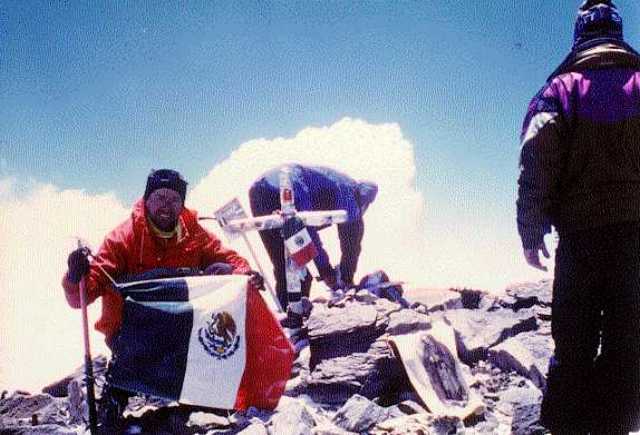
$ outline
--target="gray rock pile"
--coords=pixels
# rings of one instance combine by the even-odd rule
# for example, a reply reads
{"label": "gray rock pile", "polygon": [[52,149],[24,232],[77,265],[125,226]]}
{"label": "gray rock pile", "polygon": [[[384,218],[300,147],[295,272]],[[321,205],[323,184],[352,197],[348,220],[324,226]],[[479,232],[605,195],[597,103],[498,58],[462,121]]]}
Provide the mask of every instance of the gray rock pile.
{"label": "gray rock pile", "polygon": [[[317,302],[307,323],[310,343],[299,355],[283,398],[275,411],[269,412],[252,408],[243,412],[197,409],[144,397],[131,398],[125,415],[127,424],[139,433],[170,434],[351,434],[544,434],[545,430],[537,425],[540,402],[552,346],[550,327],[551,282],[546,281],[510,286],[500,297],[471,289],[424,292],[414,297],[412,308],[403,308],[397,303],[376,297],[364,290],[348,292],[343,300],[330,306]],[[81,369],[68,377],[45,388],[42,394],[5,393],[0,400],[0,434],[58,434],[83,433],[87,415]],[[426,390],[409,375],[397,348],[392,345],[413,334],[427,335],[444,326],[452,331],[452,343],[448,359],[442,357],[448,348],[427,347],[420,362],[436,381]],[[448,411],[447,386],[452,387],[460,398],[477,397],[481,405],[468,415]],[[97,395],[101,392],[106,361],[101,357],[96,359]],[[434,392],[439,407],[434,406],[433,397],[424,400],[425,390]]]}

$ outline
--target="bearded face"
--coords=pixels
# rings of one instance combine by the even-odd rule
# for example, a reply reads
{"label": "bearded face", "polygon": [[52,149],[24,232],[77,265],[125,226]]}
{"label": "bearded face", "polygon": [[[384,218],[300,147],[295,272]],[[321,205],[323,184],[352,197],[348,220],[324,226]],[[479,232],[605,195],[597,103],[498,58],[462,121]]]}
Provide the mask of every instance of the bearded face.
{"label": "bearded face", "polygon": [[176,227],[178,219],[183,209],[183,202],[179,193],[171,189],[165,188],[155,190],[151,193],[145,203],[148,216],[155,225],[162,231],[171,231]]}

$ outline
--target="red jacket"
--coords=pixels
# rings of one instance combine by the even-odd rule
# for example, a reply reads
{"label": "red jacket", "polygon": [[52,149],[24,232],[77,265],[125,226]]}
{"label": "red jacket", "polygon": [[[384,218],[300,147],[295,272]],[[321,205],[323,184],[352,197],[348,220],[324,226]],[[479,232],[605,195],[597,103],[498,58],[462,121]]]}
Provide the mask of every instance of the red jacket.
{"label": "red jacket", "polygon": [[[171,268],[186,267],[203,269],[214,262],[222,262],[232,265],[234,273],[241,274],[251,271],[247,261],[234,251],[223,247],[219,239],[199,225],[196,212],[185,208],[179,218],[182,230],[179,238],[163,239],[155,235],[146,220],[144,203],[142,199],[135,204],[130,218],[125,221],[108,234],[90,266],[89,274],[85,279],[89,304],[102,295],[102,317],[95,323],[95,328],[105,334],[108,342],[119,329],[121,324],[123,301],[118,292],[113,289],[109,280],[97,265],[100,266],[115,279],[128,275],[137,274],[157,268]],[[68,303],[72,308],[80,308],[79,285],[70,282],[65,274],[62,283]]]}

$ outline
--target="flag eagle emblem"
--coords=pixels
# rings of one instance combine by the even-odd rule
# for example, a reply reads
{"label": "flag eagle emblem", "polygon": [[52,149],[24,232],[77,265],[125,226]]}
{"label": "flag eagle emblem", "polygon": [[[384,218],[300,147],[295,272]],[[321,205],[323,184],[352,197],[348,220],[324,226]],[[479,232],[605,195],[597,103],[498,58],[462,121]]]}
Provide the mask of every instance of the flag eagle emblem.
{"label": "flag eagle emblem", "polygon": [[200,328],[198,334],[199,341],[207,352],[214,357],[218,359],[226,359],[233,355],[239,347],[240,337],[237,333],[236,323],[230,313],[224,311],[217,313],[212,313],[210,319],[207,320],[206,325]]}

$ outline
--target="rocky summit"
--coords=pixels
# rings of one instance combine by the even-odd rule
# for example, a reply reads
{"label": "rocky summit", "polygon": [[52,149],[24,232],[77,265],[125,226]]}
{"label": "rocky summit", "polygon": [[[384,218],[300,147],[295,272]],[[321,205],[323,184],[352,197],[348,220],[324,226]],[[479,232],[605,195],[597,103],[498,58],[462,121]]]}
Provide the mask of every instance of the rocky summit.
{"label": "rocky summit", "polygon": [[[150,397],[132,396],[124,413],[127,433],[171,434],[318,434],[545,434],[545,430],[537,424],[542,391],[553,345],[550,330],[551,281],[513,285],[500,295],[469,289],[421,291],[408,309],[392,301],[378,297],[365,290],[348,292],[340,301],[316,301],[307,323],[309,344],[299,354],[283,397],[274,412],[252,408],[241,412],[193,408]],[[30,395],[23,392],[3,392],[0,401],[0,434],[67,434],[86,433],[87,411],[83,375],[80,370],[44,388],[41,394]],[[99,397],[103,386],[106,357],[95,357],[96,392]]]}

